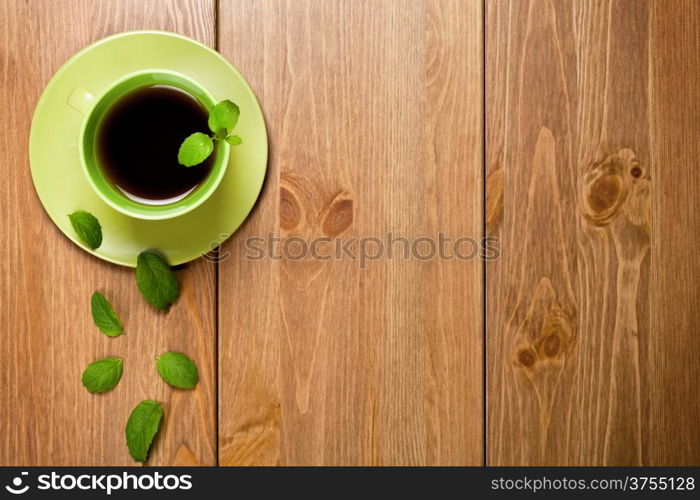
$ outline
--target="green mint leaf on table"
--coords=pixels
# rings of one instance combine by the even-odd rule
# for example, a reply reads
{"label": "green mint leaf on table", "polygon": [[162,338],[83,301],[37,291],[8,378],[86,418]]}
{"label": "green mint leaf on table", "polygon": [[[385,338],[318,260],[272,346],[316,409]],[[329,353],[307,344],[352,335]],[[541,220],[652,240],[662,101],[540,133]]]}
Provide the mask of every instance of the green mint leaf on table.
{"label": "green mint leaf on table", "polygon": [[170,385],[179,388],[186,389],[190,389],[195,387],[199,380],[197,367],[191,359],[182,353],[174,352],[169,352],[156,357],[157,362],[156,367],[161,378]]}
{"label": "green mint leaf on table", "polygon": [[159,429],[163,415],[163,408],[157,401],[151,400],[145,400],[138,404],[132,412],[126,425],[125,432],[128,450],[130,454],[135,461],[140,462],[145,462],[148,456],[148,452],[153,440]]}
{"label": "green mint leaf on table", "polygon": [[108,301],[103,295],[98,292],[94,292],[91,299],[91,310],[94,323],[99,329],[104,334],[111,337],[117,336],[123,333],[123,327],[119,319]]}
{"label": "green mint leaf on table", "polygon": [[225,139],[230,145],[235,146],[242,144],[242,139],[237,135],[230,135]]}
{"label": "green mint leaf on table", "polygon": [[238,122],[240,111],[239,107],[234,103],[229,100],[225,100],[214,106],[209,115],[208,123],[210,130],[219,136],[220,133],[224,137],[228,135]]}
{"label": "green mint leaf on table", "polygon": [[207,135],[200,132],[196,132],[185,139],[178,152],[178,162],[182,165],[188,167],[196,165],[201,163],[208,158],[214,148],[213,140]]}
{"label": "green mint leaf on table", "polygon": [[68,216],[72,226],[81,241],[92,250],[98,249],[102,242],[102,230],[97,218],[88,212],[84,211],[76,211]]}
{"label": "green mint leaf on table", "polygon": [[168,310],[170,305],[176,300],[179,294],[179,286],[174,274],[166,261],[160,254],[150,251],[144,251],[137,257],[136,278],[138,288],[147,301],[155,307],[164,311]]}
{"label": "green mint leaf on table", "polygon": [[99,393],[107,391],[115,387],[121,378],[123,370],[123,361],[119,358],[105,358],[89,364],[82,374],[82,383],[89,392],[94,393]]}

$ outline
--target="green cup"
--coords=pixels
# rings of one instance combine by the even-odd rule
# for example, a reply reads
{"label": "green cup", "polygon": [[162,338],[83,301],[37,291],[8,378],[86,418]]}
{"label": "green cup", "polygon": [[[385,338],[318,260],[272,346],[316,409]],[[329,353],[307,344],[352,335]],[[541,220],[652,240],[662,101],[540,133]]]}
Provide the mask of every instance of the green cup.
{"label": "green cup", "polygon": [[209,174],[199,186],[185,197],[172,203],[162,205],[141,203],[128,198],[111,183],[100,166],[96,151],[97,131],[103,115],[126,94],[141,87],[156,85],[167,85],[183,90],[194,98],[209,112],[217,102],[207,90],[185,75],[168,70],[154,69],[129,74],[112,84],[97,97],[81,87],[74,89],[68,99],[68,105],[86,115],[80,131],[79,146],[80,161],[87,179],[92,188],[102,200],[117,211],[138,219],[156,220],[169,219],[188,213],[203,203],[214,193],[224,176],[229,159],[230,147],[225,141],[215,141],[214,160]]}

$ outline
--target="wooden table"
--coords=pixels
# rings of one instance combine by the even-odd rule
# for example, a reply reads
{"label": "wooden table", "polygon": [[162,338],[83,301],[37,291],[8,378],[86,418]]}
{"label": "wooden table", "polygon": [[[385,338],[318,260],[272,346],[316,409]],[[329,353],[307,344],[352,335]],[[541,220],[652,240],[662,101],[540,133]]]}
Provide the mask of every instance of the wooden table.
{"label": "wooden table", "polygon": [[[0,331],[0,465],[129,465],[122,429],[132,407],[141,399],[156,398],[165,404],[166,418],[148,464],[495,464],[700,464],[700,306],[700,217],[700,67],[700,6],[693,0],[397,0],[380,2],[368,0],[1,0],[0,5],[0,210]],[[27,155],[30,120],[39,95],[57,68],[78,49],[111,33],[147,28],[177,31],[217,49],[244,73],[262,104],[270,137],[270,163],[263,194],[247,222],[221,249],[222,262],[196,261],[178,270],[182,295],[169,314],[158,314],[138,295],[132,271],[99,261],[72,245],[47,218],[32,187]],[[383,238],[389,232],[409,240],[438,235],[499,238],[500,260],[385,258],[368,262],[365,270],[354,260],[246,260],[245,239],[270,233],[283,237]],[[186,351],[198,362],[202,380],[195,391],[170,390],[153,370],[153,355],[166,350]],[[84,365],[107,354],[125,357],[125,373],[116,390],[102,395],[88,395],[79,382]],[[90,324],[89,298],[94,289],[109,293],[128,327],[126,336],[106,339]]]}

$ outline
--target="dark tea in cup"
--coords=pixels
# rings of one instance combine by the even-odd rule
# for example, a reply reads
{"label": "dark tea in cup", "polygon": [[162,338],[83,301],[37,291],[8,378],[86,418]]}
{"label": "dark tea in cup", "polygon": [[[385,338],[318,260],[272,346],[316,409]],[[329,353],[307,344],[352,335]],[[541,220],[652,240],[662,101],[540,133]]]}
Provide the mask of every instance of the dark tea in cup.
{"label": "dark tea in cup", "polygon": [[184,198],[198,187],[209,175],[214,159],[214,154],[198,166],[188,167],[180,165],[177,158],[178,150],[184,139],[194,132],[208,133],[208,111],[192,96],[183,90],[170,85],[156,84],[135,89],[124,95],[106,110],[97,128],[95,151],[99,164],[108,180],[125,196],[138,203],[157,205],[173,203]]}

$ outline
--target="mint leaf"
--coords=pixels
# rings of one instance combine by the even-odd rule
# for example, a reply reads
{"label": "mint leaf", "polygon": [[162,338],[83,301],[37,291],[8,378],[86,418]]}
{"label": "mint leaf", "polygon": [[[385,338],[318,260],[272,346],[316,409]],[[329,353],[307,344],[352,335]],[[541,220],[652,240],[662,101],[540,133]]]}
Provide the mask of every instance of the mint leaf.
{"label": "mint leaf", "polygon": [[180,146],[178,154],[178,162],[182,165],[188,167],[196,165],[207,159],[212,152],[214,147],[212,139],[207,135],[200,132],[196,132],[186,138]]}
{"label": "mint leaf", "polygon": [[135,461],[140,462],[145,462],[147,458],[149,449],[153,440],[159,429],[161,421],[163,417],[163,408],[157,401],[151,400],[145,400],[138,404],[132,412],[126,425],[125,432],[128,450],[130,454]]}
{"label": "mint leaf", "polygon": [[210,156],[214,148],[214,141],[226,140],[230,144],[234,146],[242,144],[242,140],[238,135],[228,136],[237,123],[240,115],[240,110],[238,106],[229,100],[224,100],[215,105],[209,113],[208,121],[208,125],[213,133],[213,137],[200,132],[193,133],[183,141],[178,152],[178,162],[182,165],[188,167],[200,164]]}
{"label": "mint leaf", "polygon": [[208,124],[211,131],[218,135],[221,131],[225,130],[226,131],[224,135],[228,135],[235,126],[239,118],[240,110],[238,106],[229,100],[225,100],[218,103],[211,111],[209,115]]}
{"label": "mint leaf", "polygon": [[115,313],[109,302],[103,295],[98,292],[94,292],[91,299],[91,310],[94,323],[99,329],[104,334],[111,337],[117,336],[123,333],[123,327],[119,319]]}
{"label": "mint leaf", "polygon": [[123,361],[119,358],[104,358],[88,365],[82,375],[82,383],[89,392],[94,393],[106,392],[116,386],[122,376],[123,368]]}
{"label": "mint leaf", "polygon": [[237,135],[230,135],[225,139],[230,145],[235,146],[242,144],[242,138]]}
{"label": "mint leaf", "polygon": [[177,388],[188,389],[195,387],[199,380],[197,366],[186,355],[176,352],[169,352],[161,355],[156,358],[157,362],[156,367],[159,374],[165,382]]}
{"label": "mint leaf", "polygon": [[168,310],[170,305],[176,300],[179,294],[179,285],[170,267],[164,258],[160,254],[150,251],[144,251],[137,257],[136,279],[138,288],[147,301],[155,307],[164,311]]}
{"label": "mint leaf", "polygon": [[102,242],[102,230],[97,218],[88,212],[84,211],[76,211],[68,216],[72,226],[81,241],[92,250],[98,249]]}

